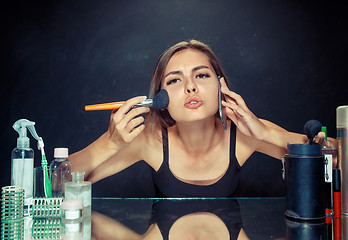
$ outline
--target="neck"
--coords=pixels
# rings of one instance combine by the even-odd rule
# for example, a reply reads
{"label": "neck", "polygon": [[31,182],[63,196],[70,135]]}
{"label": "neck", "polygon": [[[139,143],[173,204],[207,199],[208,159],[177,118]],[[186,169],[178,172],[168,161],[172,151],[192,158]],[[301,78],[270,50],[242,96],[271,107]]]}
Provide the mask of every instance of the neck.
{"label": "neck", "polygon": [[176,131],[178,141],[182,144],[183,148],[190,154],[195,156],[205,154],[211,150],[216,144],[219,139],[220,134],[220,130],[221,130],[219,126],[216,122],[215,118],[210,118],[212,119],[201,121],[192,122],[186,123],[177,123],[175,126],[175,133]]}

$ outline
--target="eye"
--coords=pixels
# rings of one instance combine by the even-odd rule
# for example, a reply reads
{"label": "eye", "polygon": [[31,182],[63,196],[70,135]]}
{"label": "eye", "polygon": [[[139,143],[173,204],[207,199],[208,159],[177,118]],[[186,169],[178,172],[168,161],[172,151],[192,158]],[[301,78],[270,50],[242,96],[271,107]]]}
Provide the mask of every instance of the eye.
{"label": "eye", "polygon": [[169,85],[174,84],[180,82],[180,79],[172,79],[166,82],[168,83],[165,84]]}
{"label": "eye", "polygon": [[201,74],[196,75],[196,78],[201,79],[208,78],[211,76],[209,74],[205,74],[201,73]]}

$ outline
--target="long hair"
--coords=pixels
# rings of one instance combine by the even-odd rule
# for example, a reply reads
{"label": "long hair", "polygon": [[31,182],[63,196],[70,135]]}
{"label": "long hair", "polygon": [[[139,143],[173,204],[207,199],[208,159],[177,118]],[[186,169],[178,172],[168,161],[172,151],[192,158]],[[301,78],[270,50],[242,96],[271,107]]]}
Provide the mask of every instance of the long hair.
{"label": "long hair", "polygon": [[[193,49],[198,50],[205,54],[208,58],[217,76],[224,77],[225,81],[227,82],[226,76],[220,63],[218,59],[214,53],[209,46],[199,41],[195,40],[186,41],[180,42],[174,45],[161,54],[157,62],[155,67],[150,85],[149,98],[153,98],[161,89],[162,82],[164,77],[165,70],[169,61],[174,54],[183,50],[189,49]],[[158,130],[172,126],[175,124],[175,120],[171,117],[167,109],[163,110],[153,109],[146,115],[146,129],[145,133],[149,133],[152,134],[159,131]]]}

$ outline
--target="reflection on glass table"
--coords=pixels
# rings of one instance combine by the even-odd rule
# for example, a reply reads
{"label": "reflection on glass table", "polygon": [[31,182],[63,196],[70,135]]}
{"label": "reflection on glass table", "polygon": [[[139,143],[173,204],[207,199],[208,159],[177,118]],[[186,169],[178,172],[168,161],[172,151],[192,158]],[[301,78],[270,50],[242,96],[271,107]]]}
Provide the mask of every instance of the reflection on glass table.
{"label": "reflection on glass table", "polygon": [[[102,239],[108,236],[111,239],[204,239],[235,239],[239,236],[245,239],[245,234],[241,227],[241,218],[239,212],[239,207],[237,201],[232,199],[208,200],[190,199],[170,200],[162,199],[149,202],[152,206],[150,212],[144,212],[145,209],[141,209],[142,213],[138,216],[135,211],[130,218],[139,217],[139,220],[143,219],[143,229],[138,225],[134,227],[138,228],[133,230],[120,222],[127,219],[112,220],[108,217],[94,211],[92,216],[93,230],[93,235],[98,239]],[[105,225],[109,223],[112,227]],[[126,209],[125,213],[129,213]]]}
{"label": "reflection on glass table", "polygon": [[188,199],[112,198],[94,198],[92,202],[92,215],[77,222],[68,222],[64,219],[56,218],[23,219],[19,222],[13,222],[2,226],[10,234],[23,237],[10,239],[101,239],[128,239],[181,239],[271,239],[299,240],[326,239],[343,240],[348,238],[348,217],[334,218],[327,218],[317,222],[303,221],[296,221],[285,217],[285,198],[220,198]]}
{"label": "reflection on glass table", "polygon": [[[285,218],[284,214],[285,198],[241,198],[233,199],[218,199],[94,199],[92,206],[92,239],[285,239],[289,240],[296,239],[334,239],[333,223],[319,222],[303,222],[293,221]],[[346,221],[343,217],[342,229],[346,225]]]}

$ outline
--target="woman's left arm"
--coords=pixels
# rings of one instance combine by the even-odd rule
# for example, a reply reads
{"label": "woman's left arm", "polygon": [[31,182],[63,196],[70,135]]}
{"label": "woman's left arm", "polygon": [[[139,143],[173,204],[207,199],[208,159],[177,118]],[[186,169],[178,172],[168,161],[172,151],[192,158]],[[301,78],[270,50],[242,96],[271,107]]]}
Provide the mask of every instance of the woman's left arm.
{"label": "woman's left arm", "polygon": [[[303,144],[307,142],[307,136],[303,134],[300,134],[287,131],[277,125],[266,120],[262,120],[258,118],[249,110],[241,96],[229,90],[224,80],[221,78],[221,86],[222,84],[221,92],[225,95],[225,99],[222,103],[226,110],[226,114],[234,123],[242,134],[254,140],[254,151],[258,151],[277,158],[281,159],[286,152],[288,144]],[[335,139],[330,138],[331,142]],[[316,140],[320,142],[320,138]]]}

